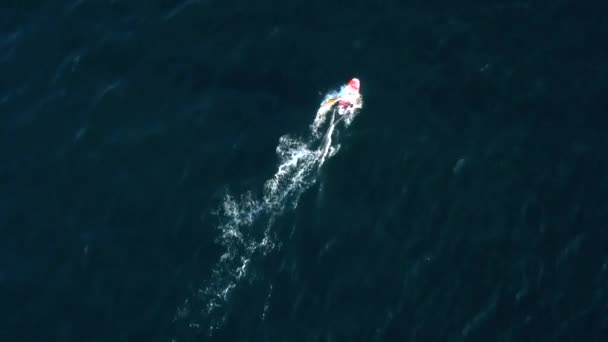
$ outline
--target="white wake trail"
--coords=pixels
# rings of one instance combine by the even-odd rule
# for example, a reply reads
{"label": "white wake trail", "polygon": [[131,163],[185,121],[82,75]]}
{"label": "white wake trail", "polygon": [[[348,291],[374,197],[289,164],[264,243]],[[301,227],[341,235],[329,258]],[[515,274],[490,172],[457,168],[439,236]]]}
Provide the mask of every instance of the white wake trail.
{"label": "white wake trail", "polygon": [[[280,137],[276,151],[279,158],[279,166],[273,177],[265,182],[260,199],[250,191],[237,197],[227,194],[217,213],[222,222],[217,228],[220,232],[218,240],[226,250],[213,269],[211,278],[198,292],[196,298],[187,299],[177,310],[176,320],[188,320],[190,327],[207,330],[209,336],[224,323],[226,314],[222,309],[241,279],[246,276],[252,257],[265,255],[274,248],[275,242],[272,238],[272,228],[275,218],[288,210],[295,209],[302,194],[315,183],[322,165],[338,151],[340,145],[334,142],[334,132],[339,126],[348,127],[358,113],[358,109],[340,116],[332,106],[325,105],[328,98],[335,97],[338,92],[332,92],[326,95],[306,136],[301,139],[287,135]],[[192,310],[201,310],[202,317],[190,317],[198,313]],[[205,322],[205,327],[201,327],[197,321]],[[259,226],[265,226],[261,232]],[[324,125],[328,118],[330,122]]]}

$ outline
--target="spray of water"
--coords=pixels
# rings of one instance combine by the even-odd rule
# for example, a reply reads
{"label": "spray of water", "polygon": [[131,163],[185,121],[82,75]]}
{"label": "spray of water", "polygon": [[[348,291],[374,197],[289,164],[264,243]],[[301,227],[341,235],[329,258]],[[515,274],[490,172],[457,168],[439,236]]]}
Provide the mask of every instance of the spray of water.
{"label": "spray of water", "polygon": [[[177,310],[176,319],[189,320],[190,327],[207,330],[207,335],[212,335],[214,331],[222,326],[226,317],[223,307],[238,284],[247,274],[251,259],[255,256],[263,256],[272,251],[276,244],[272,237],[272,228],[275,218],[289,210],[296,209],[300,196],[317,180],[320,169],[327,159],[336,154],[340,145],[335,141],[334,132],[339,127],[348,128],[357,114],[359,109],[339,115],[333,105],[339,94],[338,90],[327,94],[321,104],[307,134],[303,137],[298,138],[287,135],[280,137],[276,151],[279,158],[279,166],[274,175],[265,182],[262,193],[258,198],[250,191],[236,197],[227,193],[217,213],[221,222],[217,228],[220,232],[218,241],[223,246],[225,251],[212,270],[212,274],[207,283],[202,286],[195,297],[188,299]],[[202,320],[192,317],[195,309],[194,301],[202,303]],[[194,321],[204,321],[204,328]],[[261,231],[252,228],[262,226],[266,227]]]}

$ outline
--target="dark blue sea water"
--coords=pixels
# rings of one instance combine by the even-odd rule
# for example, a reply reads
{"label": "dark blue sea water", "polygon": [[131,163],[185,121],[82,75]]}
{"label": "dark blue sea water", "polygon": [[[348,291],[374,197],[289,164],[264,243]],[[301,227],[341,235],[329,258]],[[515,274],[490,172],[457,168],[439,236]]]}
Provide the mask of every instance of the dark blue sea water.
{"label": "dark blue sea water", "polygon": [[[608,103],[607,6],[605,2],[544,1],[287,1],[283,2],[194,0],[7,1],[0,6],[0,341],[608,341]],[[348,125],[325,123],[316,134],[310,129],[323,96],[353,77],[361,78],[364,106]]]}

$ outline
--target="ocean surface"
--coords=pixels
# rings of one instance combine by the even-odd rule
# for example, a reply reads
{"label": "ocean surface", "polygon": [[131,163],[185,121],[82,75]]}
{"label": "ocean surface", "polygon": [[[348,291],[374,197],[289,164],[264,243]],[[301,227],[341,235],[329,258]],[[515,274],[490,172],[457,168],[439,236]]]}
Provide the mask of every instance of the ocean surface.
{"label": "ocean surface", "polygon": [[[5,1],[0,7],[0,341],[167,341],[608,341],[608,45],[607,1],[310,1],[124,0]],[[360,79],[364,108],[344,121],[331,112],[317,117],[320,101],[354,76]]]}

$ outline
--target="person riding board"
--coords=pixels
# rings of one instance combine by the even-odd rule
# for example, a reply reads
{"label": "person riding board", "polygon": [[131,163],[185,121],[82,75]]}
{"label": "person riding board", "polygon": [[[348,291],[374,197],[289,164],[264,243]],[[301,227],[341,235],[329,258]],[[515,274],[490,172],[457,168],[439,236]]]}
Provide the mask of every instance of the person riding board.
{"label": "person riding board", "polygon": [[353,116],[363,105],[362,97],[359,91],[360,89],[360,82],[358,78],[352,78],[347,84],[342,86],[338,91],[333,91],[326,95],[322,101],[317,111],[314,122],[311,127],[315,135],[319,135],[319,129],[328,117],[327,114],[331,111],[331,121],[333,125],[343,120],[348,123],[352,120]]}
{"label": "person riding board", "polygon": [[358,78],[352,78],[348,83],[341,91],[339,95],[338,104],[338,114],[342,115],[348,112],[352,109],[356,108],[360,106],[361,97],[359,92],[360,86],[360,82]]}
{"label": "person riding board", "polygon": [[324,99],[319,109],[319,113],[324,113],[330,110],[337,104],[337,111],[340,116],[348,113],[353,113],[355,109],[360,109],[362,106],[362,102],[361,95],[359,91],[360,87],[360,82],[358,78],[353,78],[344,86],[340,90],[340,91]]}

